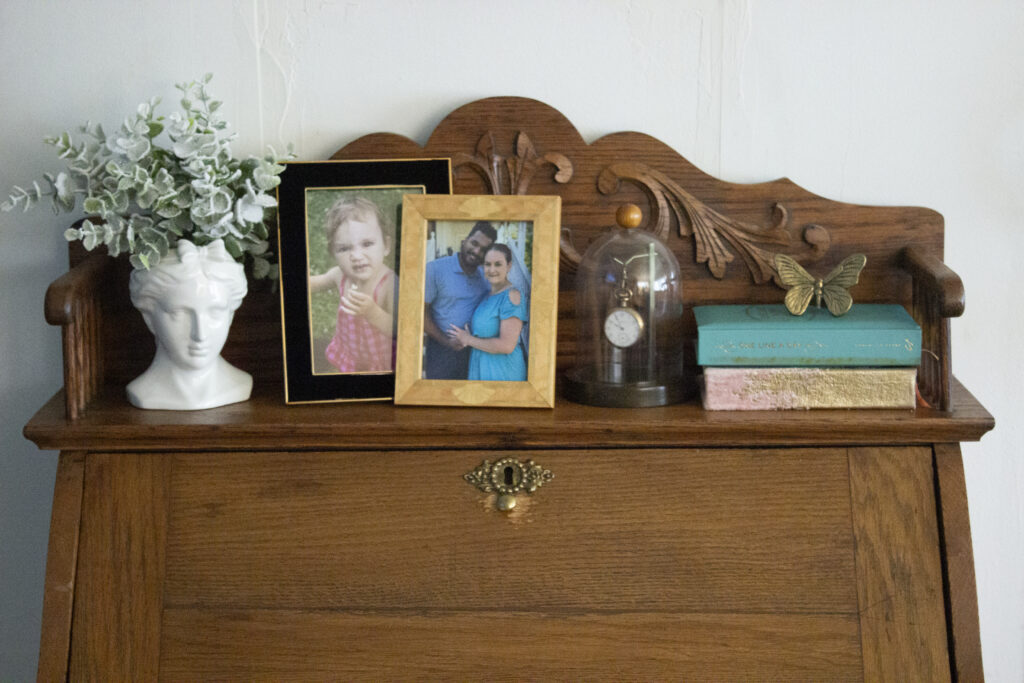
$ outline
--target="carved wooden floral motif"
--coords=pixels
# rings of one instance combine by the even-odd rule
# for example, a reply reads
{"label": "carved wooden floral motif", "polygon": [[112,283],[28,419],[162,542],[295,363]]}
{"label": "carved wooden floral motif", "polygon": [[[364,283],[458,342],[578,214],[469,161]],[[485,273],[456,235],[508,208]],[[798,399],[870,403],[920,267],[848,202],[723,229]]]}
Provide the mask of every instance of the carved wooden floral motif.
{"label": "carved wooden floral motif", "polygon": [[[734,260],[734,251],[743,258],[756,283],[764,283],[776,276],[774,257],[778,249],[772,250],[769,245],[789,246],[792,238],[788,230],[788,211],[780,202],[773,206],[774,222],[766,227],[740,221],[717,211],[699,200],[666,175],[641,163],[622,162],[607,166],[598,176],[598,189],[603,194],[609,195],[618,191],[621,180],[630,181],[639,187],[649,199],[649,230],[663,240],[667,239],[669,232],[669,214],[674,215],[681,237],[694,236],[696,263],[708,263],[708,268],[715,278],[722,279],[725,275],[727,265]],[[817,225],[807,225],[801,236],[812,247],[815,261],[828,250],[831,240],[828,231]]]}
{"label": "carved wooden floral motif", "polygon": [[[773,206],[773,225],[761,226],[741,221],[717,211],[701,201],[665,174],[642,163],[627,161],[608,165],[598,174],[597,187],[602,194],[611,195],[618,191],[621,180],[631,182],[640,188],[649,199],[649,230],[665,241],[669,235],[670,216],[674,217],[681,237],[694,237],[696,263],[706,263],[714,278],[722,279],[737,254],[743,259],[755,282],[760,284],[777,277],[774,267],[774,257],[780,248],[791,245],[792,237],[788,229],[788,211],[780,202]],[[515,136],[512,155],[502,155],[494,132],[490,131],[479,137],[473,154],[458,153],[453,156],[453,167],[470,169],[478,175],[492,194],[527,194],[532,179],[546,164],[554,168],[554,181],[564,185],[574,178],[574,165],[567,155],[554,151],[539,152],[526,132],[518,131]],[[818,225],[809,225],[802,231],[802,239],[812,247],[812,260],[817,260],[828,250],[831,240],[828,231]],[[573,271],[582,256],[567,236],[562,241],[562,262]]]}
{"label": "carved wooden floral motif", "polygon": [[564,184],[569,182],[573,175],[573,165],[565,155],[555,152],[538,153],[528,135],[522,131],[516,134],[514,144],[514,156],[508,157],[501,155],[495,142],[495,134],[489,131],[478,140],[474,155],[460,153],[453,156],[453,164],[455,168],[467,166],[477,173],[484,181],[492,194],[508,194],[523,195],[527,193],[531,179],[542,166],[549,164],[555,167],[554,178],[556,182]]}

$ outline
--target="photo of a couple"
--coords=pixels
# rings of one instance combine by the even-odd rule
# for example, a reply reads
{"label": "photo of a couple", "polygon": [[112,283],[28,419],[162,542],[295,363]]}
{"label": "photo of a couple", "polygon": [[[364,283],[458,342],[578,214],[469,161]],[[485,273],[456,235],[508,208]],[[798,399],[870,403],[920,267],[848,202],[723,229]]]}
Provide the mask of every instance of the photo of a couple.
{"label": "photo of a couple", "polygon": [[430,221],[428,228],[424,296],[423,379],[440,380],[527,381],[533,228],[530,221],[481,221]]}

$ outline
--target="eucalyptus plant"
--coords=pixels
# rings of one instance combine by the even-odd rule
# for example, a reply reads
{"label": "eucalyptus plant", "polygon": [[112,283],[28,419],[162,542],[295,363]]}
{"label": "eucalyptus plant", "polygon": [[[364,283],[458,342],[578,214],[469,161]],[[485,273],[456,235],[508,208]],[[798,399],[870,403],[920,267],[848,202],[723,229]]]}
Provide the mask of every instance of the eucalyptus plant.
{"label": "eucalyptus plant", "polygon": [[165,117],[156,113],[159,97],[140,104],[134,114],[126,118],[117,131],[108,135],[100,124],[85,123],[74,138],[69,132],[44,139],[66,163],[66,170],[45,174],[28,188],[15,186],[0,210],[31,209],[48,198],[56,214],[75,211],[80,197],[82,209],[91,216],[64,233],[68,241],[80,240],[88,251],[104,245],[111,256],[128,253],[133,267],[149,269],[183,237],[200,246],[221,238],[236,261],[251,259],[253,278],[274,277],[277,269],[272,268],[267,220],[273,217],[278,202],[270,193],[280,182],[279,175],[284,169],[272,147],[264,158],[235,159],[229,145],[237,136],[226,132],[227,124],[219,112],[222,102],[212,99],[206,89],[212,77],[209,73],[202,80],[175,85],[181,93],[180,110]]}

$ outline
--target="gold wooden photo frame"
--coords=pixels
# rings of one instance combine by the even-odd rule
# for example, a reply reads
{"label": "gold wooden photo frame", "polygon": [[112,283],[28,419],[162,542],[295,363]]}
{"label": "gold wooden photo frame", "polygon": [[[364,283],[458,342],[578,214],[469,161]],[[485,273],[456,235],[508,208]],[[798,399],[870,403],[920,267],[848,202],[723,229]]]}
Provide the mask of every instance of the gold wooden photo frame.
{"label": "gold wooden photo frame", "polygon": [[399,290],[395,400],[397,404],[553,408],[555,391],[555,358],[561,197],[555,196],[410,195],[403,198],[401,241],[402,265]]}

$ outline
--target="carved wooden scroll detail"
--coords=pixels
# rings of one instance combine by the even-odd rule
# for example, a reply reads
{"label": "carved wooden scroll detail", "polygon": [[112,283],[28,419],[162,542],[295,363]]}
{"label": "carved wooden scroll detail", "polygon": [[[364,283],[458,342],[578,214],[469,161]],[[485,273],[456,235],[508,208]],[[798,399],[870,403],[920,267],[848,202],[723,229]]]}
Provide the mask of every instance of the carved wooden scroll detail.
{"label": "carved wooden scroll detail", "polygon": [[515,137],[512,156],[505,156],[499,153],[493,132],[488,132],[478,140],[474,155],[459,153],[453,157],[453,167],[468,166],[484,180],[491,194],[509,194],[522,195],[526,194],[531,180],[542,166],[549,164],[555,167],[554,181],[563,184],[568,183],[573,175],[573,166],[570,160],[563,154],[555,152],[538,153],[533,143],[525,132],[518,132]]}
{"label": "carved wooden scroll detail", "polygon": [[[705,263],[714,278],[722,279],[730,262],[734,260],[734,251],[742,257],[757,284],[764,283],[776,277],[772,245],[787,246],[792,242],[788,229],[789,211],[780,203],[774,204],[772,226],[765,227],[744,222],[722,214],[699,200],[666,175],[641,163],[622,162],[607,166],[598,176],[598,190],[607,196],[618,191],[621,180],[631,182],[644,192],[650,203],[648,229],[663,241],[669,236],[670,215],[675,217],[681,237],[694,236],[697,263]],[[802,230],[802,240],[812,247],[811,261],[820,258],[830,248],[831,238],[827,229],[811,223]],[[572,247],[565,254],[578,262],[578,252]]]}

